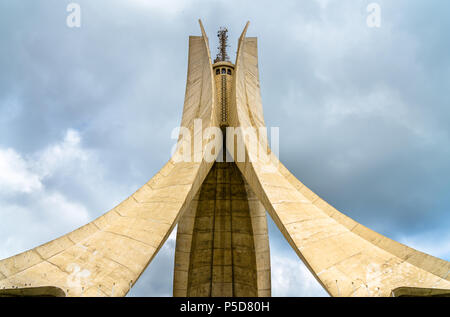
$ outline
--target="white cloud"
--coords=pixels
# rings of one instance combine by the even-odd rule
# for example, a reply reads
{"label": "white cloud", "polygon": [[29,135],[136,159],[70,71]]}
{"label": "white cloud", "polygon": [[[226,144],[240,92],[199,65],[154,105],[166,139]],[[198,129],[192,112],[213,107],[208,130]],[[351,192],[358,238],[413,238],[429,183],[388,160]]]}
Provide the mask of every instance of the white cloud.
{"label": "white cloud", "polygon": [[161,248],[158,253],[147,268],[144,273],[136,283],[132,289],[127,295],[128,297],[141,296],[168,297],[173,295],[172,287],[173,283],[174,258],[175,254],[176,237],[177,227],[175,227],[163,246]]}
{"label": "white cloud", "polygon": [[78,131],[69,128],[66,133],[63,141],[48,147],[34,155],[33,168],[43,177],[47,177],[58,171],[69,168],[72,171],[74,165],[81,166],[86,162],[90,160],[92,155],[90,152],[82,148],[80,144],[81,140],[81,137]]}
{"label": "white cloud", "polygon": [[299,258],[295,254],[289,255],[280,254],[272,249],[271,263],[272,289],[272,296],[281,297],[288,296],[297,297],[329,296],[323,289],[311,273]]}
{"label": "white cloud", "polygon": [[423,232],[413,235],[401,236],[398,241],[419,251],[424,252],[428,254],[448,261],[450,260],[450,232],[430,231],[432,232]]}
{"label": "white cloud", "polygon": [[43,185],[42,185],[40,176],[31,170],[29,162],[25,161],[17,152],[12,149],[0,149],[0,195],[17,192],[28,193],[41,189]]}
{"label": "white cloud", "polygon": [[[310,184],[371,226],[374,212],[383,209],[377,217],[411,215],[426,226],[432,213],[447,219],[446,213],[435,209],[432,201],[447,205],[448,184],[446,180],[448,155],[448,109],[444,93],[449,76],[445,61],[448,44],[442,34],[444,18],[426,19],[425,16],[444,17],[445,8],[426,4],[412,4],[406,1],[382,1],[382,28],[374,30],[366,26],[366,5],[371,1],[288,1],[282,6],[270,0],[256,6],[254,1],[241,1],[239,11],[225,1],[209,1],[201,6],[182,0],[131,0],[125,5],[121,2],[101,1],[92,8],[88,1],[81,5],[91,21],[81,37],[65,35],[67,28],[54,28],[60,14],[58,7],[38,6],[33,16],[24,15],[21,7],[0,4],[0,31],[6,43],[1,51],[0,98],[0,142],[7,142],[12,149],[0,148],[4,166],[0,166],[0,258],[26,249],[75,227],[83,218],[83,209],[100,213],[137,188],[132,182],[141,182],[161,166],[159,151],[150,151],[147,143],[163,145],[155,136],[167,137],[173,125],[178,124],[184,92],[187,46],[187,35],[199,35],[196,16],[201,16],[214,48],[215,31],[220,24],[230,28],[230,44],[234,46],[245,21],[252,20],[249,35],[259,37],[261,81],[266,122],[282,126],[281,137],[291,150],[283,158],[306,184]],[[299,278],[304,274],[308,282],[312,277],[294,253],[278,254],[290,248],[286,243],[279,251],[272,247],[274,295],[314,295],[303,290],[308,283]],[[170,294],[173,259],[169,254],[159,270],[151,265],[148,273],[152,276],[137,295],[149,295],[148,288],[156,295]],[[96,152],[87,151],[78,132],[30,155],[17,149],[31,148],[46,141],[64,126],[83,125]],[[448,235],[439,237],[409,236],[401,241],[438,256],[448,253]],[[416,146],[418,133],[433,140],[442,135],[435,149],[417,152],[397,129],[399,125],[408,128]],[[395,224],[392,230],[399,233],[410,233],[411,216]],[[411,196],[423,200],[430,212],[420,217],[415,203],[410,207]],[[378,178],[386,180],[382,171],[393,175],[390,182],[377,183]],[[408,158],[404,163],[391,147]],[[392,157],[403,166],[388,165]],[[156,260],[170,247],[167,242]],[[442,230],[448,221],[442,221],[436,231]],[[101,153],[101,165],[94,156]],[[324,158],[335,161],[340,164],[329,164]],[[40,41],[36,43],[35,36],[41,34]],[[420,161],[421,154],[430,159]],[[166,52],[166,58],[159,58],[162,52]],[[296,283],[288,283],[291,275]],[[439,242],[425,244],[426,240]]]}
{"label": "white cloud", "polygon": [[321,8],[322,9],[326,9],[328,6],[330,0],[316,0],[319,4],[319,5]]}
{"label": "white cloud", "polygon": [[84,149],[80,146],[81,138],[77,131],[69,129],[66,134],[62,142],[49,146],[43,150],[27,158],[24,157],[11,148],[5,149],[0,148],[0,197],[7,194],[20,193],[31,193],[45,189],[42,180],[57,172],[64,170],[82,167],[87,162],[91,159],[92,154]]}
{"label": "white cloud", "polygon": [[86,224],[89,220],[89,214],[85,206],[79,203],[69,201],[65,196],[60,193],[56,192],[57,193],[49,193],[42,196],[39,202],[40,210],[45,211],[49,218],[57,218],[62,220],[70,224]]}
{"label": "white cloud", "polygon": [[[1,257],[10,256],[27,249],[36,246],[36,243],[43,243],[55,238],[57,234],[63,234],[90,221],[88,209],[84,204],[74,201],[63,192],[46,185],[46,180],[50,177],[61,174],[70,179],[70,174],[75,177],[80,174],[87,175],[86,167],[90,165],[93,170],[101,169],[95,159],[95,155],[81,146],[81,137],[76,130],[69,129],[61,142],[51,145],[29,156],[25,157],[13,149],[0,149],[0,220],[0,243]],[[83,186],[93,182],[92,178],[85,178],[85,184],[79,184]]]}
{"label": "white cloud", "polygon": [[178,13],[189,5],[192,5],[192,3],[184,0],[130,0],[131,4],[144,8],[149,8],[152,12],[156,12],[170,15],[174,15]]}

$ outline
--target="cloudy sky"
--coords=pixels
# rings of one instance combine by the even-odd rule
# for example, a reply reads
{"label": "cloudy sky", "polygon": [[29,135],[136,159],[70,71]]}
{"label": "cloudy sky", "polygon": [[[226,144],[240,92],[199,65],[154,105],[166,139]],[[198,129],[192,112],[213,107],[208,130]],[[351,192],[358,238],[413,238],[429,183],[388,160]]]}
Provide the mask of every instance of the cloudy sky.
{"label": "cloudy sky", "polygon": [[[366,24],[368,0],[218,1],[153,0],[103,1],[76,1],[81,7],[81,28],[69,28],[66,24],[68,0],[1,0],[0,5],[0,258],[11,256],[64,234],[92,220],[113,207],[150,179],[169,158],[172,145],[171,132],[181,121],[187,66],[188,35],[200,35],[197,19],[202,18],[215,56],[217,28],[228,26],[231,47],[229,53],[234,61],[238,37],[247,20],[252,21],[247,35],[258,37],[261,85],[266,125],[280,128],[280,159],[304,183],[341,211],[382,234],[443,259],[450,260],[450,71],[450,2],[441,0],[425,1],[377,1],[381,9],[381,28],[371,28]],[[273,296],[327,296],[290,248],[274,224],[269,221]],[[131,292],[129,296],[171,296],[173,259],[175,241],[173,234]]]}

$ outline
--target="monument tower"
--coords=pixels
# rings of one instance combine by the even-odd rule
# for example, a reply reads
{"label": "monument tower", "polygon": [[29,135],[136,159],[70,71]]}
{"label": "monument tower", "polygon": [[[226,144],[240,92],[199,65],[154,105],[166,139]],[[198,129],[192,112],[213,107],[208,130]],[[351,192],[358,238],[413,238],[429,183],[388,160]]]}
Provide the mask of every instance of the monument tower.
{"label": "monument tower", "polygon": [[[187,80],[180,135],[175,154],[150,181],[113,209],[82,227],[59,238],[30,250],[0,261],[0,296],[125,296],[157,253],[177,223],[173,295],[178,296],[271,296],[270,259],[266,215],[267,211],[286,239],[320,284],[331,296],[430,296],[448,294],[450,287],[450,263],[415,250],[372,231],[341,213],[319,197],[293,176],[268,148],[259,85],[257,38],[246,36],[248,22],[239,39],[235,64],[228,61],[226,28],[219,30],[219,53],[213,64],[209,48],[208,39],[200,21],[201,36],[190,36]],[[229,134],[229,128],[242,129],[254,128],[257,132],[256,139],[248,138],[244,133]],[[202,141],[215,141],[225,145],[221,151],[209,151],[208,142],[190,142],[199,135]],[[208,133],[213,129],[220,130],[222,139],[218,140]],[[268,149],[267,159],[261,159],[259,148]],[[243,145],[243,159],[238,159],[238,143]],[[214,160],[208,159],[207,154],[214,153]],[[186,130],[192,138],[185,138]]]}

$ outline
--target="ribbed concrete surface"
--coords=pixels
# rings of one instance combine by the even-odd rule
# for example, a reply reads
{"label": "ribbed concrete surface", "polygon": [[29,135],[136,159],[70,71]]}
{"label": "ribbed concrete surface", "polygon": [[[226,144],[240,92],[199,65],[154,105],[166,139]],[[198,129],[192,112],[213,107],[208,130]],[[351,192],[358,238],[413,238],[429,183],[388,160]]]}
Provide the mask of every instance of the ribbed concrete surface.
{"label": "ribbed concrete surface", "polygon": [[[272,218],[289,243],[321,284],[333,296],[390,296],[392,290],[401,287],[414,287],[436,289],[450,289],[450,263],[408,247],[381,235],[356,222],[335,209],[304,185],[281,164],[273,154],[267,163],[261,160],[240,162],[236,163],[244,177],[270,214]],[[256,38],[245,38],[246,28],[240,39],[235,68],[235,96],[231,99],[235,102],[230,108],[230,125],[238,127],[257,127],[264,126],[261,99],[259,88],[257,46]],[[259,157],[249,142],[243,140],[246,144],[246,157]]]}
{"label": "ribbed concrete surface", "polygon": [[[190,162],[169,161],[152,179],[119,205],[90,223],[68,234],[33,249],[0,261],[0,294],[2,289],[53,286],[60,288],[67,296],[125,296],[164,243],[177,222],[180,215],[188,207],[213,164],[203,160],[196,162],[193,157],[197,154],[192,150]],[[182,121],[182,126],[193,132],[195,118],[202,118],[202,130],[218,125],[215,112],[215,90],[208,41],[202,27],[202,36],[193,36],[189,38],[188,75]],[[180,138],[179,145],[184,142]]]}
{"label": "ribbed concrete surface", "polygon": [[178,232],[175,262],[174,296],[270,296],[270,272],[269,251],[266,216],[264,210],[251,192],[247,194],[248,189],[239,171],[234,163],[218,163],[214,164],[193,204],[193,208],[180,219]]}
{"label": "ribbed concrete surface", "polygon": [[[265,208],[294,250],[325,289],[333,296],[389,296],[396,290],[428,289],[425,293],[434,294],[438,291],[450,289],[450,263],[405,246],[375,232],[356,222],[335,209],[303,184],[283,166],[272,153],[267,162],[258,157],[255,147],[240,136],[246,147],[245,162],[215,164],[192,159],[199,154],[202,159],[203,149],[193,147],[191,162],[181,162],[171,159],[151,180],[118,206],[92,222],[62,237],[28,251],[0,261],[0,289],[57,286],[69,296],[124,296],[146,268],[181,217],[177,240],[174,294],[178,296],[270,296],[270,267]],[[194,131],[194,119],[201,118],[203,130],[209,127],[221,127],[222,109],[216,102],[216,86],[206,34],[201,26],[202,36],[190,36],[188,71],[182,126],[197,134],[202,131]],[[237,56],[232,81],[225,79],[227,96],[227,124],[233,127],[264,127],[259,80],[257,44],[256,38],[245,38],[247,25],[239,40]],[[266,145],[266,133],[261,133],[258,142]],[[180,137],[179,146],[188,143]]]}

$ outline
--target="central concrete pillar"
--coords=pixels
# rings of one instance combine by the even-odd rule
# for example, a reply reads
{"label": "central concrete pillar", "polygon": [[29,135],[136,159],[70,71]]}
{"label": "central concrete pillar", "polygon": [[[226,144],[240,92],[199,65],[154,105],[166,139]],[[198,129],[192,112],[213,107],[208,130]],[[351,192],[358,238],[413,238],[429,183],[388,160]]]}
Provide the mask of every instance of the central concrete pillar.
{"label": "central concrete pillar", "polygon": [[210,297],[247,296],[270,296],[270,261],[266,214],[264,208],[246,184],[238,168],[234,163],[216,162],[206,178],[190,207],[180,219],[178,227],[175,260],[174,285],[174,296]]}

